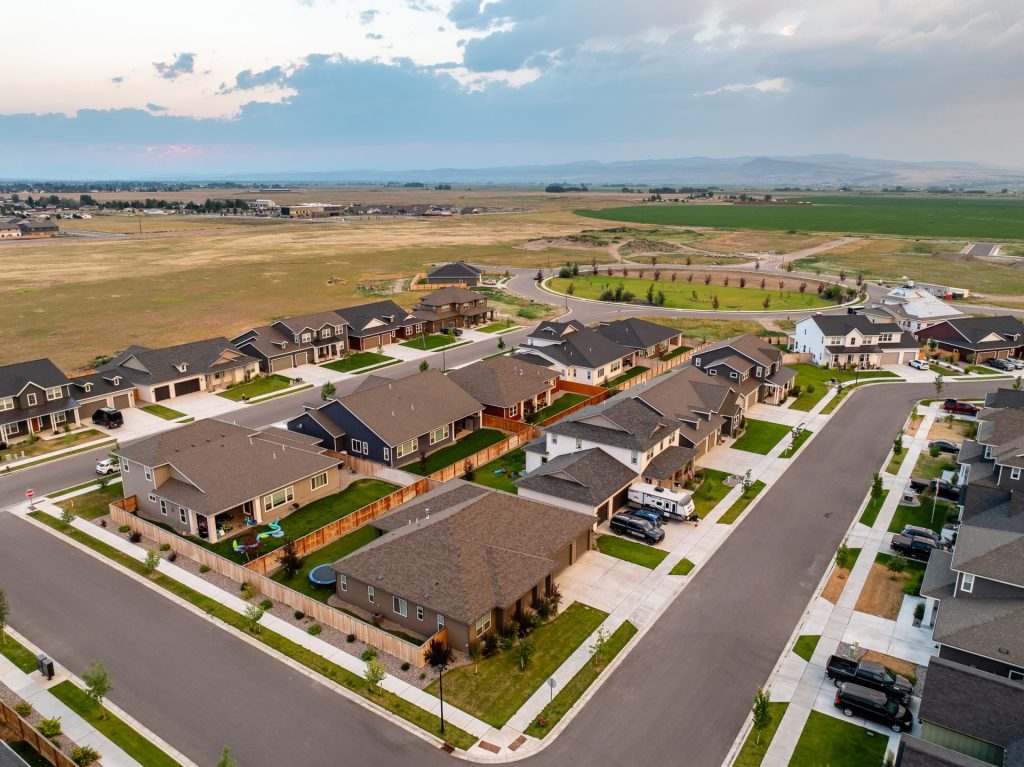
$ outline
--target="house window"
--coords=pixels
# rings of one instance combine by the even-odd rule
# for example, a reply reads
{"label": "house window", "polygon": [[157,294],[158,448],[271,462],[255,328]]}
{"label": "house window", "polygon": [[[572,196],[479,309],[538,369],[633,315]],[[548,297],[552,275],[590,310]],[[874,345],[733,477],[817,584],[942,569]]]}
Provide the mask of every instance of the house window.
{"label": "house window", "polygon": [[577,437],[575,441],[576,449],[578,450],[582,448],[582,439],[578,437]]}
{"label": "house window", "polygon": [[14,409],[14,397],[5,397],[0,399],[0,411],[5,411]]}
{"label": "house window", "polygon": [[631,450],[630,460],[631,464],[638,464],[638,458],[639,454],[637,450]]}
{"label": "house window", "polygon": [[27,406],[33,406],[37,405],[37,394],[31,392],[26,395]]}
{"label": "house window", "polygon": [[591,380],[592,376],[592,371],[588,370],[587,373],[587,380]]}
{"label": "house window", "polygon": [[964,573],[962,578],[961,585],[961,590],[966,593],[973,593],[974,575],[969,573]]}
{"label": "house window", "polygon": [[383,452],[384,460],[386,461],[390,461],[391,457],[391,451],[389,447],[385,447],[383,448]]}
{"label": "house window", "polygon": [[305,343],[311,342],[312,338],[312,334],[310,333],[303,333],[301,336],[301,341]]}
{"label": "house window", "polygon": [[52,388],[48,388],[46,391],[46,399],[49,401],[59,400],[62,396],[62,391],[60,387],[56,387]]}
{"label": "house window", "polygon": [[367,599],[370,604],[375,604],[375,591],[373,586],[367,586]]}
{"label": "house window", "polygon": [[738,379],[738,375],[735,371],[731,371],[730,373],[730,377],[734,379]]}
{"label": "house window", "polygon": [[188,516],[188,510],[182,507],[179,507],[179,517],[180,521],[183,525],[187,525],[189,521]]}
{"label": "house window", "polygon": [[393,609],[395,613],[403,617],[407,617],[407,600],[397,597],[393,597]]}
{"label": "house window", "polygon": [[707,372],[709,376],[717,376],[717,369],[712,368],[707,370]]}
{"label": "house window", "polygon": [[551,440],[552,444],[557,444],[558,441],[557,434],[551,434]]}
{"label": "house window", "polygon": [[518,415],[519,405],[514,403],[509,409],[509,416],[514,417]]}
{"label": "house window", "polygon": [[149,501],[155,503],[157,502],[157,496],[154,494],[150,493],[148,496]]}
{"label": "house window", "polygon": [[445,617],[441,614],[437,614],[437,626],[438,632],[445,627]]}
{"label": "house window", "polygon": [[598,369],[596,373],[596,377],[599,379],[604,376],[605,370],[603,367]]}
{"label": "house window", "polygon": [[701,359],[702,358],[698,357],[694,360],[694,363],[696,367],[700,367],[701,365]]}
{"label": "house window", "polygon": [[430,434],[428,443],[432,445],[438,442],[442,441],[450,436],[450,425],[446,424],[444,426],[434,430]]}
{"label": "house window", "polygon": [[332,330],[329,328],[324,328],[321,332],[321,337],[324,338],[330,338],[332,335]]}
{"label": "house window", "polygon": [[490,610],[485,615],[481,616],[475,623],[475,632],[477,637],[481,636],[490,629],[492,616]]}
{"label": "house window", "polygon": [[1024,680],[1024,672],[1013,670],[1008,671],[1008,679],[1013,680],[1019,681]]}
{"label": "house window", "polygon": [[161,514],[165,516],[167,515],[167,502],[163,499],[159,499],[159,505]]}
{"label": "house window", "polygon": [[992,446],[990,445],[986,445],[985,448],[984,452],[984,456],[987,460],[988,459],[992,458]]}
{"label": "house window", "polygon": [[347,593],[347,575],[343,574],[339,574],[338,578],[338,582],[340,590]]}
{"label": "house window", "polygon": [[324,472],[315,476],[311,480],[311,490],[316,490],[323,487],[327,484],[327,472]]}
{"label": "house window", "polygon": [[1010,476],[1012,480],[1019,480],[1021,476],[1021,467],[1012,467]]}
{"label": "house window", "polygon": [[418,604],[416,607],[416,616],[417,620],[422,621],[424,620],[424,608]]}
{"label": "house window", "polygon": [[52,418],[55,425],[59,423],[64,423],[67,419],[67,412],[59,412],[53,414]]}
{"label": "house window", "polygon": [[762,367],[758,366],[756,369],[755,374],[756,377],[759,378],[763,377],[764,372]]}
{"label": "house window", "polygon": [[263,499],[264,509],[268,511],[283,505],[292,501],[294,497],[293,488],[294,487],[290,486],[279,490],[271,494],[265,495]]}
{"label": "house window", "polygon": [[148,467],[144,467],[145,479],[148,481],[152,481],[152,470],[151,468],[147,466]]}
{"label": "house window", "polygon": [[122,473],[127,474],[130,470],[130,462],[125,460],[121,460],[121,469]]}
{"label": "house window", "polygon": [[396,447],[396,454],[397,458],[402,458],[407,455],[411,454],[417,450],[418,446],[418,438],[414,438]]}
{"label": "house window", "polygon": [[612,373],[616,372],[621,369],[622,365],[622,360],[611,363],[609,367],[609,372]]}

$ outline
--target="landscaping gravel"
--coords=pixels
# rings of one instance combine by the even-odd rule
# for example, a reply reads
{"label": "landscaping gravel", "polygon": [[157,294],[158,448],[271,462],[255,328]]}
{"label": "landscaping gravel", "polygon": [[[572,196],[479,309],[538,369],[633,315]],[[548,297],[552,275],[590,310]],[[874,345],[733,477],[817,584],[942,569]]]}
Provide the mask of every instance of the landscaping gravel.
{"label": "landscaping gravel", "polygon": [[[0,700],[12,707],[24,700],[12,690],[0,681]],[[65,754],[70,755],[76,744],[65,735],[61,734],[54,742]],[[40,720],[44,718],[38,712],[34,710],[26,719],[31,725],[36,726]]]}

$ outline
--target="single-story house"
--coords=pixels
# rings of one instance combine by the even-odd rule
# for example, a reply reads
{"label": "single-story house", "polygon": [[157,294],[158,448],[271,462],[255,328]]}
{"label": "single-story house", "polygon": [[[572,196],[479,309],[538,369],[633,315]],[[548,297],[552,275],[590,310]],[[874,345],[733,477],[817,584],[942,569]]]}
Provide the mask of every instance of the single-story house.
{"label": "single-story house", "polygon": [[788,336],[788,349],[793,352],[810,354],[812,362],[820,367],[837,368],[857,366],[861,369],[876,368],[888,364],[904,364],[917,357],[920,350],[920,342],[911,334],[902,330],[895,322],[877,323],[859,314],[834,314],[805,317],[797,322],[794,331]]}
{"label": "single-story house", "polygon": [[54,222],[47,219],[24,219],[19,222],[19,227],[21,231],[21,238],[44,238],[55,237],[59,232],[59,226]]}
{"label": "single-story house", "polygon": [[626,505],[629,486],[638,479],[637,474],[603,449],[596,447],[556,456],[514,482],[520,497],[549,504],[595,516],[602,520],[607,520],[620,508]]}
{"label": "single-story house", "polygon": [[288,430],[313,437],[317,440],[317,444],[326,449],[342,453],[347,447],[344,430],[319,409],[325,406],[320,402],[304,404],[302,414],[293,418],[287,422]]}
{"label": "single-story house", "polygon": [[478,287],[482,280],[483,270],[462,261],[444,264],[427,273],[420,283],[425,284],[442,286],[449,285],[458,285],[466,287]]}
{"label": "single-story house", "polygon": [[962,360],[974,355],[976,362],[981,363],[994,358],[1020,357],[1024,348],[1024,324],[1016,317],[1008,315],[967,317],[947,320],[918,331],[916,335],[920,342],[928,343],[934,340],[941,351],[955,354]]}
{"label": "single-story house", "polygon": [[782,365],[782,351],[749,333],[704,347],[693,359],[693,366],[710,376],[718,378],[736,389],[739,403],[745,411],[758,402],[781,404],[787,397],[796,375],[795,371]]}
{"label": "single-story house", "polygon": [[252,429],[213,419],[203,419],[141,440],[114,451],[120,460],[125,497],[135,496],[139,516],[168,525],[184,535],[192,535],[212,542],[241,533],[249,526],[268,524],[340,489],[339,459],[326,455],[313,438],[276,428]]}
{"label": "single-story house", "polygon": [[27,439],[31,436],[46,433],[56,433],[65,428],[76,428],[80,425],[79,404],[74,397],[71,381],[48,358],[0,366],[0,444],[7,445]]}
{"label": "single-story house", "polygon": [[454,479],[370,522],[381,537],[334,563],[337,596],[359,614],[378,616],[426,639],[444,628],[448,645],[465,653],[471,640],[482,641],[487,635],[507,632],[516,615],[533,607],[550,593],[558,575],[592,547],[594,522],[593,516],[527,499]]}
{"label": "single-story house", "polygon": [[337,312],[330,311],[278,320],[270,325],[250,329],[232,339],[231,344],[240,351],[259,360],[261,370],[267,374],[307,364],[317,364],[337,358],[347,351],[348,345],[346,329],[348,324]]}
{"label": "single-story house", "polygon": [[594,330],[620,346],[636,351],[636,358],[659,358],[679,348],[682,344],[682,333],[678,330],[637,318],[625,319],[599,323]]}
{"label": "single-story house", "polygon": [[410,339],[422,333],[425,326],[424,322],[391,300],[384,300],[336,310],[336,312],[348,325],[347,329],[349,348],[358,351],[370,351],[395,342]]}
{"label": "single-story house", "polygon": [[484,406],[484,413],[514,420],[522,420],[550,403],[559,380],[558,373],[547,368],[518,361],[505,355],[482,360],[450,372],[447,376]]}

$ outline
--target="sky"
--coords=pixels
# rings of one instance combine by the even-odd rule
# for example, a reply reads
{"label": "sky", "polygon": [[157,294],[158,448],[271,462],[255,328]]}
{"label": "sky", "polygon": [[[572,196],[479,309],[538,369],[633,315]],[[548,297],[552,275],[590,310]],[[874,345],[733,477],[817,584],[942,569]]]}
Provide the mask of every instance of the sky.
{"label": "sky", "polygon": [[114,178],[374,168],[385,170],[668,158],[839,153],[898,160],[971,161],[1024,168],[1024,11],[1019,0],[473,0],[182,0],[167,4],[37,0],[5,8],[5,26],[20,33],[3,37],[0,64],[7,75],[0,105],[0,177]]}

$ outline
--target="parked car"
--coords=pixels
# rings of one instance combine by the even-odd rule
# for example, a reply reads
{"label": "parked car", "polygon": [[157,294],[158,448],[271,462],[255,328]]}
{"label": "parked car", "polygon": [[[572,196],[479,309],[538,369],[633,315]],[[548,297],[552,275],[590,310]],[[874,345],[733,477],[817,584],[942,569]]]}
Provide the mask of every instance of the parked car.
{"label": "parked car", "polygon": [[1024,360],[1017,358],[1007,358],[1006,361],[1012,364],[1014,368],[1020,370],[1024,369]]}
{"label": "parked car", "polygon": [[929,441],[929,448],[937,447],[941,453],[958,454],[960,449],[960,444],[949,440],[941,439]]}
{"label": "parked car", "polygon": [[939,498],[955,501],[959,501],[961,488],[941,478],[928,480],[920,477],[911,477],[910,482],[911,488],[919,492],[929,490],[936,492]]}
{"label": "parked car", "polygon": [[653,509],[641,508],[643,509],[632,509],[622,513],[641,519],[645,519],[655,526],[660,528],[663,520],[660,512]]}
{"label": "parked car", "polygon": [[96,473],[99,475],[108,475],[120,472],[120,469],[118,459],[114,458],[105,458],[107,459],[98,460],[96,464]]}
{"label": "parked car", "polygon": [[910,367],[920,370],[929,370],[929,365],[927,361],[922,359],[913,359],[908,363]]}
{"label": "parked car", "polygon": [[651,524],[648,520],[635,517],[628,514],[615,514],[610,521],[610,529],[617,534],[638,539],[652,545],[663,540],[665,535],[664,531]]}
{"label": "parked car", "polygon": [[900,534],[904,536],[913,537],[929,538],[935,542],[938,547],[943,547],[943,540],[941,536],[931,529],[908,524],[904,526]]}
{"label": "parked car", "polygon": [[1004,371],[1011,371],[1016,369],[1016,365],[1011,361],[1007,359],[996,358],[988,361],[986,364],[990,367]]}
{"label": "parked car", "polygon": [[857,714],[885,724],[894,732],[902,732],[912,730],[913,716],[907,707],[894,700],[889,699],[884,693],[854,683],[844,683],[835,695],[834,704],[846,716],[851,717]]}
{"label": "parked car", "polygon": [[124,422],[123,414],[117,409],[106,407],[102,407],[95,412],[92,417],[93,423],[100,426],[111,429],[121,427]]}
{"label": "parked car", "polygon": [[900,534],[894,534],[890,543],[892,550],[906,557],[922,561],[928,561],[932,552],[940,548],[939,544],[930,537],[909,536]]}
{"label": "parked car", "polygon": [[976,416],[980,409],[975,405],[968,403],[959,401],[955,399],[946,399],[941,408],[948,412],[965,415]]}
{"label": "parked car", "polygon": [[882,664],[870,661],[857,662],[851,659],[832,654],[826,665],[825,675],[838,687],[845,683],[849,682],[878,691],[901,702],[909,702],[913,692],[913,687],[907,678],[893,674]]}

